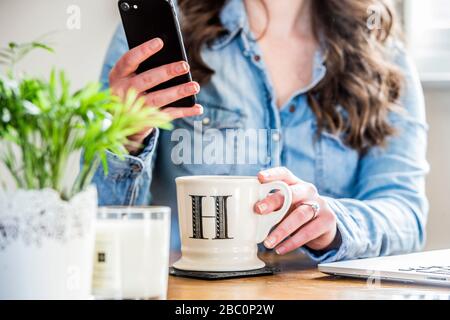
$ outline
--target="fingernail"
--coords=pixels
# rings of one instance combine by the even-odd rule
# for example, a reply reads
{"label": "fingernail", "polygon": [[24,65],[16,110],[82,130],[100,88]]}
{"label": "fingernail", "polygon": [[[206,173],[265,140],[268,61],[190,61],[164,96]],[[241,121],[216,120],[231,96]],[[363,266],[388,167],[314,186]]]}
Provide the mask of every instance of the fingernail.
{"label": "fingernail", "polygon": [[266,178],[270,177],[270,173],[267,172],[267,171],[264,171],[260,172],[260,175]]}
{"label": "fingernail", "polygon": [[269,236],[269,238],[268,236],[264,242],[264,245],[268,248],[273,248],[273,247],[275,243],[275,238],[271,236]]}
{"label": "fingernail", "polygon": [[179,63],[176,67],[176,69],[175,69],[177,73],[183,73],[188,71],[188,64],[185,62],[181,62],[183,63]]}
{"label": "fingernail", "polygon": [[204,110],[203,106],[200,105],[198,106],[197,107],[199,111],[200,116],[202,113],[203,115]]}
{"label": "fingernail", "polygon": [[261,203],[257,205],[257,207],[260,212],[260,213],[264,213],[267,209],[268,208],[267,204],[263,203]]}
{"label": "fingernail", "polygon": [[275,250],[278,255],[281,255],[285,253],[286,251],[285,247],[283,246],[278,247],[276,250]]}
{"label": "fingernail", "polygon": [[188,85],[187,88],[188,93],[194,94],[198,92],[200,89],[199,85],[196,83],[192,83]]}
{"label": "fingernail", "polygon": [[149,47],[154,50],[155,50],[161,47],[162,45],[162,40],[160,38],[156,38],[152,40],[151,40],[149,44]]}

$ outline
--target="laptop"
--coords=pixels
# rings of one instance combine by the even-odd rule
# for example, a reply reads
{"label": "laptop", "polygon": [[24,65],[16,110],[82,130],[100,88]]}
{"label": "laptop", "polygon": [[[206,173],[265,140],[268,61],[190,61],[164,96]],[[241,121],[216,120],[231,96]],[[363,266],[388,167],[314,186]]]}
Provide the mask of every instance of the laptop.
{"label": "laptop", "polygon": [[373,258],[320,264],[318,265],[319,271],[327,274],[334,275],[357,278],[367,278],[376,280],[397,281],[408,283],[445,286],[450,287],[450,250],[438,250],[404,255],[390,256]]}

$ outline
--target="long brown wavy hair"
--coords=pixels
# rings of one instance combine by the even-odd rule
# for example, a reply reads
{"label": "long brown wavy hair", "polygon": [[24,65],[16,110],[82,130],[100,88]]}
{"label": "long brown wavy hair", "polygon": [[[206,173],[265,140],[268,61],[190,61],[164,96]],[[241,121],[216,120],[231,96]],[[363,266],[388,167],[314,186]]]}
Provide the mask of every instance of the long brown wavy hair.
{"label": "long brown wavy hair", "polygon": [[[321,82],[308,92],[308,99],[312,109],[316,116],[318,125],[318,134],[324,130],[342,137],[345,144],[363,154],[372,147],[385,145],[387,138],[397,132],[388,120],[388,113],[399,110],[397,102],[402,88],[403,76],[400,70],[388,59],[387,54],[391,47],[388,43],[395,41],[398,34],[395,24],[394,8],[388,0],[311,0],[313,28],[316,38],[321,40],[325,49],[325,64],[328,72]],[[227,0],[178,0],[183,17],[183,29],[194,79],[203,84],[209,81],[214,72],[202,59],[201,50],[206,45],[210,45],[228,32],[222,25],[219,16]],[[371,10],[378,14],[380,25],[375,28],[368,27]]]}

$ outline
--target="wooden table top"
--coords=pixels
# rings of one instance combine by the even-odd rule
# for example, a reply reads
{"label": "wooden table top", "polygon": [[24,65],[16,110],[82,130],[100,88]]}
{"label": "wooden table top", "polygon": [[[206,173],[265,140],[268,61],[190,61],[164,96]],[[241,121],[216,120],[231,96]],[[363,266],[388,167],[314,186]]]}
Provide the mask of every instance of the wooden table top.
{"label": "wooden table top", "polygon": [[[291,254],[284,257],[278,256],[272,253],[266,253],[260,256],[268,264],[278,268],[282,271],[274,275],[257,277],[222,280],[201,280],[170,276],[169,281],[168,299],[175,300],[300,300],[334,300],[343,299],[347,300],[358,299],[370,300],[377,299],[441,299],[446,300],[450,299],[450,288],[432,287],[389,282],[373,283],[363,279],[352,279],[326,275],[318,271],[317,267],[306,257],[298,253]],[[179,254],[173,254],[171,258],[172,263],[178,259]]]}

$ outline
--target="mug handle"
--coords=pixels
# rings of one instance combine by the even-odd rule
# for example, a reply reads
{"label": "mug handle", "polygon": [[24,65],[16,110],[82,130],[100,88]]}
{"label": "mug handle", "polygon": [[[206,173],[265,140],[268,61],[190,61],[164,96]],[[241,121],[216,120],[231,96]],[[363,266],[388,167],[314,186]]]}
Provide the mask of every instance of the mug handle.
{"label": "mug handle", "polygon": [[257,215],[258,222],[257,227],[256,237],[257,243],[263,242],[273,227],[280,222],[290,209],[292,202],[292,193],[290,187],[285,183],[281,181],[276,181],[274,182],[266,183],[260,185],[260,198],[262,199],[266,197],[272,190],[279,190],[283,193],[284,199],[283,205],[280,210],[267,214],[262,215],[258,214]]}

